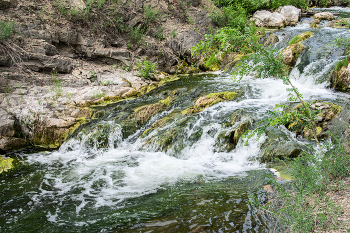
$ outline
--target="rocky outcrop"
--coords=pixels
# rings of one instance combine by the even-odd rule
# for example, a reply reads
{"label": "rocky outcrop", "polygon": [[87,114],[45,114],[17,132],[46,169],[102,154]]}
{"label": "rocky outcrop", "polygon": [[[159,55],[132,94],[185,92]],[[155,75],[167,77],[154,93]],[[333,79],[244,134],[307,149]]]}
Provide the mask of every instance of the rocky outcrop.
{"label": "rocky outcrop", "polygon": [[272,12],[265,10],[260,10],[255,12],[252,17],[251,20],[255,22],[255,23],[258,27],[277,28],[281,28],[285,26],[293,26],[299,22],[301,15],[301,10],[293,6],[289,5],[287,6],[280,7],[277,11],[273,12]]}
{"label": "rocky outcrop", "polygon": [[11,8],[13,8],[17,6],[18,2],[17,0],[0,0],[0,9],[5,9],[13,7]]}
{"label": "rocky outcrop", "polygon": [[297,44],[293,44],[289,46],[285,49],[282,52],[283,58],[283,62],[289,66],[292,67],[294,67],[300,54],[304,51],[304,47],[302,44],[298,43]]}

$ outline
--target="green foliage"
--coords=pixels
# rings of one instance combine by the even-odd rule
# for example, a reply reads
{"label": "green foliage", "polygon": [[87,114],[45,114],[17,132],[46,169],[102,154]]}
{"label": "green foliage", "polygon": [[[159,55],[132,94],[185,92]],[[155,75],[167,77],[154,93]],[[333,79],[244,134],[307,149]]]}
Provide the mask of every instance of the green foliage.
{"label": "green foliage", "polygon": [[329,3],[329,1],[327,0],[317,0],[316,3],[317,6],[322,7],[328,7]]}
{"label": "green foliage", "polygon": [[154,21],[158,18],[159,18],[158,12],[157,11],[153,11],[153,9],[149,6],[145,6],[144,9],[144,13],[146,24],[150,24],[149,23]]}
{"label": "green foliage", "polygon": [[339,47],[350,48],[350,37],[346,38],[338,38],[338,37],[333,40],[333,45],[337,47]]}
{"label": "green foliage", "polygon": [[141,43],[143,40],[143,36],[144,30],[141,25],[140,25],[135,28],[130,27],[129,30],[129,37],[132,42],[132,43],[137,44]]}
{"label": "green foliage", "polygon": [[0,21],[0,41],[3,41],[9,38],[13,33],[14,27],[14,23],[9,21],[6,22]]}
{"label": "green foliage", "polygon": [[301,40],[300,36],[298,35],[296,35],[296,36],[292,38],[293,39],[289,41],[289,45],[295,44],[296,43]]}
{"label": "green foliage", "polygon": [[146,79],[151,79],[153,78],[157,68],[157,64],[153,63],[146,58],[142,61],[144,62],[138,62],[137,64],[137,68],[135,69],[139,70],[139,71],[138,75],[145,78]]}
{"label": "green foliage", "polygon": [[210,14],[210,16],[215,24],[220,27],[226,27],[235,28],[239,30],[239,31],[243,31],[245,29],[247,20],[248,20],[248,16],[246,11],[242,6],[238,5],[232,5],[230,6],[225,6],[221,8],[221,11],[215,11]]}
{"label": "green foliage", "polygon": [[126,66],[122,65],[122,69],[128,72],[129,72],[133,69],[133,65],[131,64],[128,66]]}
{"label": "green foliage", "polygon": [[257,33],[257,29],[254,24],[251,24],[245,28],[244,33],[237,29],[226,27],[218,29],[214,35],[210,34],[204,35],[204,40],[199,43],[195,46],[191,48],[192,57],[193,56],[199,55],[203,54],[206,58],[206,65],[209,67],[222,60],[217,56],[221,53],[239,52],[242,53],[250,53],[256,51],[256,45],[258,44],[259,38]]}
{"label": "green foliage", "polygon": [[176,31],[174,28],[170,34],[171,39],[175,38],[177,35]]}
{"label": "green foliage", "polygon": [[274,10],[281,6],[290,5],[292,5],[298,8],[307,9],[308,5],[308,1],[306,0],[272,0],[268,1],[252,0],[214,0],[214,3],[219,7],[235,6],[239,5],[246,9],[247,13],[251,14],[258,10],[263,9],[272,9]]}
{"label": "green foliage", "polygon": [[165,39],[163,32],[163,27],[158,27],[155,31],[155,37],[160,41]]}
{"label": "green foliage", "polygon": [[337,220],[340,210],[326,194],[329,191],[341,189],[342,179],[350,176],[350,155],[342,146],[341,142],[333,138],[335,144],[327,145],[327,151],[325,155],[320,157],[309,154],[305,154],[288,164],[288,168],[294,180],[287,185],[283,185],[273,180],[272,182],[279,196],[261,208],[267,211],[273,215],[281,226],[285,228],[289,228],[292,232],[312,232],[317,229],[325,230],[336,229],[338,224]]}
{"label": "green foliage", "polygon": [[334,24],[337,26],[343,26],[347,28],[350,28],[350,20],[345,18],[346,19],[342,19]]}

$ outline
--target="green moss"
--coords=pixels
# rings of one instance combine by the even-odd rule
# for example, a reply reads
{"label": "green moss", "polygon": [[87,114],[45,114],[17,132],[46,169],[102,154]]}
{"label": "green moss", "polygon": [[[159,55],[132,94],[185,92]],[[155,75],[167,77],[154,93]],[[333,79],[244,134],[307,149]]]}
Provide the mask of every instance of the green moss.
{"label": "green moss", "polygon": [[169,95],[167,98],[159,101],[161,103],[167,106],[168,108],[170,106],[171,102],[171,98]]}
{"label": "green moss", "polygon": [[159,84],[161,85],[171,82],[181,79],[180,78],[179,76],[170,76],[160,81]]}
{"label": "green moss", "polygon": [[153,128],[149,128],[145,130],[141,136],[141,138],[145,137],[151,132],[154,130]]}
{"label": "green moss", "polygon": [[292,39],[289,43],[289,45],[300,43],[304,41],[313,36],[313,33],[309,31],[308,31],[306,32],[305,32],[292,38]]}
{"label": "green moss", "polygon": [[182,111],[181,112],[182,115],[186,115],[194,112],[194,108],[190,107],[192,108],[188,108]]}
{"label": "green moss", "polygon": [[13,169],[14,169],[14,166],[13,161],[15,161],[11,158],[7,158],[7,159],[0,155],[0,174],[7,172]]}
{"label": "green moss", "polygon": [[343,66],[343,61],[339,61],[336,66],[335,69],[337,71],[339,71]]}
{"label": "green moss", "polygon": [[203,110],[208,107],[220,102],[227,101],[235,99],[238,95],[237,93],[233,92],[222,92],[218,93],[211,93],[205,96],[198,98],[195,104],[194,108],[195,112],[199,112]]}
{"label": "green moss", "polygon": [[334,104],[331,103],[331,110],[336,116],[339,112],[340,114],[340,112],[343,108],[341,106]]}
{"label": "green moss", "polygon": [[279,179],[286,180],[294,180],[294,178],[291,174],[292,171],[291,170],[288,165],[290,164],[290,161],[286,161],[288,162],[282,162],[274,163],[267,166],[274,169],[279,173]]}

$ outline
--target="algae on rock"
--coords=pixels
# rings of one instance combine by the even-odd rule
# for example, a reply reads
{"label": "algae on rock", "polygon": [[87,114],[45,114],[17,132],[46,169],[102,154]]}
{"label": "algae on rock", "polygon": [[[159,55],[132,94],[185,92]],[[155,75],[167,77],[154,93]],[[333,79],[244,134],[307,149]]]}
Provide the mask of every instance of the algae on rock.
{"label": "algae on rock", "polygon": [[14,169],[14,162],[13,164],[14,160],[11,158],[4,158],[1,154],[0,157],[0,175],[2,175],[2,174],[7,172],[13,169]]}
{"label": "algae on rock", "polygon": [[233,100],[234,99],[238,97],[238,94],[235,92],[220,92],[218,93],[211,93],[209,94],[198,98],[195,103],[193,108],[189,108],[182,111],[182,114],[185,115],[191,113],[197,113],[203,111],[204,109],[213,105],[220,102]]}

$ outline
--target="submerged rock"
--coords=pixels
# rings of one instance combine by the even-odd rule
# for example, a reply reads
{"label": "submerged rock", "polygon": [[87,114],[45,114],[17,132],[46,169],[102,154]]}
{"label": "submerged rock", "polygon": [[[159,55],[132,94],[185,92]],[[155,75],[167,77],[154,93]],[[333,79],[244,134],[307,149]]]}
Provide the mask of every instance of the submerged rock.
{"label": "submerged rock", "polygon": [[277,160],[275,159],[285,160],[297,157],[300,155],[304,148],[296,142],[290,140],[286,133],[283,132],[278,129],[271,127],[267,129],[265,133],[268,138],[261,146],[261,151],[263,151],[263,155],[260,159],[261,162],[271,162]]}

